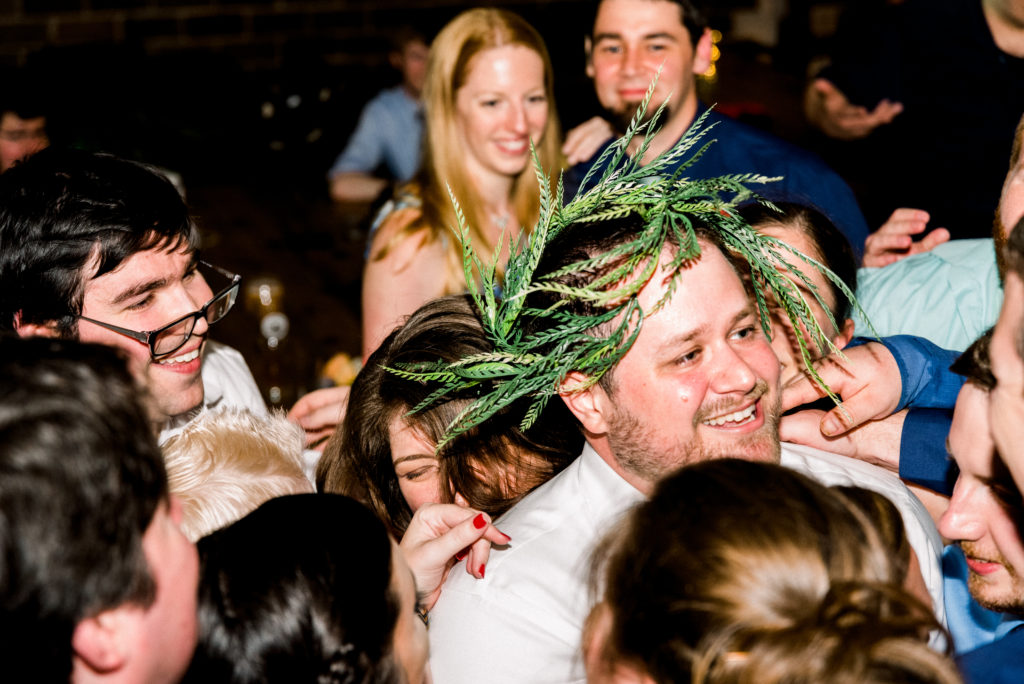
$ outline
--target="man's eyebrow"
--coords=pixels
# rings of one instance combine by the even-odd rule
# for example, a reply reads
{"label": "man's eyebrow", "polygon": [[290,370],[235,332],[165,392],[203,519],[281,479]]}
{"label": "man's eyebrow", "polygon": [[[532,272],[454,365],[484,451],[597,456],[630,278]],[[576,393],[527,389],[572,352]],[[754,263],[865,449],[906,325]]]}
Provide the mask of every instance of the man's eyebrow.
{"label": "man's eyebrow", "polygon": [[[117,305],[144,294],[167,286],[170,283],[166,277],[160,277],[145,282],[139,283],[124,291],[119,294],[113,299],[112,304]],[[191,253],[189,262],[185,266],[183,276],[198,267],[200,260],[197,249]]]}
{"label": "man's eyebrow", "polygon": [[[643,35],[641,40],[668,40],[672,42],[678,42],[677,38],[671,34],[666,32],[657,32]],[[623,40],[623,36],[619,33],[613,32],[596,33],[593,37],[593,42],[596,44],[604,40],[614,40],[619,41]]]}
{"label": "man's eyebrow", "polygon": [[166,278],[161,277],[152,280],[137,284],[117,295],[113,300],[112,304],[120,304],[126,301],[152,291],[157,290],[167,285],[168,282]]}
{"label": "man's eyebrow", "polygon": [[604,40],[622,40],[621,34],[610,32],[604,32],[593,35],[593,41],[595,44],[600,42]]}

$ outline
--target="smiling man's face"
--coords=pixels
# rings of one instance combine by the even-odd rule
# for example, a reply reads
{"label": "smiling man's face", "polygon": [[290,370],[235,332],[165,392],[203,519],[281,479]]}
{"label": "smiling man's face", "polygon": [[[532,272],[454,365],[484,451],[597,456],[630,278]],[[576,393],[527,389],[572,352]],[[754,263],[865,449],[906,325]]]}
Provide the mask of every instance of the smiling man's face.
{"label": "smiling man's face", "polygon": [[967,560],[969,591],[979,603],[990,609],[1018,614],[1024,613],[1024,551],[1019,529],[1024,519],[1020,495],[996,450],[989,432],[988,392],[968,382],[958,395],[947,447],[961,470],[947,510],[939,522],[939,532],[960,545]]}
{"label": "smiling man's face", "polygon": [[[177,245],[170,249],[162,246],[136,253],[126,259],[114,270],[98,277],[86,277],[81,316],[140,332],[153,331],[199,309],[214,295],[197,268],[196,254],[185,245]],[[79,320],[79,339],[119,348],[126,354],[133,374],[146,387],[162,418],[180,415],[200,405],[204,396],[201,374],[202,350],[208,328],[207,322],[201,318],[195,325],[192,336],[181,349],[158,361],[152,361],[148,345],[85,320]],[[94,274],[97,266],[94,261],[86,269]]]}
{"label": "smiling man's face", "polygon": [[[760,326],[757,312],[736,272],[719,249],[704,242],[700,259],[681,273],[676,292],[663,309],[648,315],[634,344],[615,368],[610,391],[597,384],[590,388],[601,419],[583,426],[593,433],[606,436],[614,457],[624,471],[650,484],[677,468],[696,461],[729,456],[775,462],[779,459],[778,421],[779,391],[779,363]],[[665,279],[657,274],[640,293],[640,305],[649,313],[666,291]]]}

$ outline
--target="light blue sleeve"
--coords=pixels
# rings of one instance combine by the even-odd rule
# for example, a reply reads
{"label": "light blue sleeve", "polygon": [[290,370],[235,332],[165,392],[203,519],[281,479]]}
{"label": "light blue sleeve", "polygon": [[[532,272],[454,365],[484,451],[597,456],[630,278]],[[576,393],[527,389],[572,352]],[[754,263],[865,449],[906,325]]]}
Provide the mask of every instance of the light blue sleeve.
{"label": "light blue sleeve", "polygon": [[858,273],[857,297],[867,317],[855,311],[853,316],[858,336],[872,335],[868,320],[880,336],[907,334],[925,338],[946,349],[963,350],[996,322],[1002,302],[1002,293],[992,239],[954,240],[938,246],[934,250],[907,258],[882,268],[861,268]]}

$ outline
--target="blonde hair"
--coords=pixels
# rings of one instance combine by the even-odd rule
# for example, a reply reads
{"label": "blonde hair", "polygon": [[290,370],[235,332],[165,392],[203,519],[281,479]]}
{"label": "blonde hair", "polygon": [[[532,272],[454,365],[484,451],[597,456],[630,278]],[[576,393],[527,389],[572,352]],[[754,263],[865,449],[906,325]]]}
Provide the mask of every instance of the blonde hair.
{"label": "blonde hair", "polygon": [[838,492],[776,464],[720,459],[685,467],[661,482],[651,498],[639,506],[608,540],[594,562],[605,583],[603,610],[610,614],[610,625],[596,662],[610,670],[620,663],[640,670],[656,681],[710,684],[950,684],[960,681],[951,659],[931,650],[925,641],[929,630],[939,628],[928,607],[902,589],[907,563],[895,561],[886,538],[871,519],[901,520],[891,503],[878,495],[866,494],[868,507],[880,507],[885,515],[877,516]]}
{"label": "blonde hair", "polygon": [[[561,134],[554,101],[553,73],[549,56],[542,38],[533,27],[516,14],[501,9],[477,8],[463,12],[445,26],[432,43],[423,95],[425,123],[423,166],[417,179],[403,190],[419,197],[422,203],[420,216],[401,231],[375,257],[382,258],[394,245],[420,231],[426,231],[428,242],[448,238],[444,294],[456,294],[466,290],[461,247],[449,231],[459,224],[448,191],[449,186],[462,208],[473,244],[483,260],[488,260],[496,247],[481,228],[489,223],[489,218],[465,166],[466,151],[461,143],[456,115],[456,94],[466,81],[476,56],[487,49],[505,46],[522,46],[535,52],[542,59],[544,70],[544,88],[548,103],[547,121],[541,139],[533,141],[542,167],[555,181],[562,164],[560,145]],[[516,221],[529,233],[539,217],[539,186],[532,163],[528,163],[514,181],[512,195]]]}
{"label": "blonde hair", "polygon": [[183,509],[182,531],[192,542],[242,518],[267,500],[283,495],[314,492],[313,485],[304,474],[302,464],[303,430],[279,413],[261,418],[244,409],[224,407],[203,412],[163,446],[170,493],[181,501]]}

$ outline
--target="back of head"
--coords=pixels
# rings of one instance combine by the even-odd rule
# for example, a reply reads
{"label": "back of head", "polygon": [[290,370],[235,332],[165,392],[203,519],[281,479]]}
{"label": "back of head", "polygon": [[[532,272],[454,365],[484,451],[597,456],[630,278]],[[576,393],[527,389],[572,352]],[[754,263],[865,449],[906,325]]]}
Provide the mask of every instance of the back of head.
{"label": "back of head", "polygon": [[392,543],[382,523],[367,509],[351,499],[337,495],[305,494],[272,499],[235,524],[216,532],[200,541],[200,642],[185,682],[265,683],[306,682],[388,684],[402,681],[391,647],[399,606],[391,589]]}
{"label": "back of head", "polygon": [[[391,454],[389,426],[396,418],[415,428],[429,442],[437,445],[460,412],[475,398],[475,394],[436,397],[430,406],[413,414],[405,415],[435,394],[435,386],[408,380],[388,370],[441,362],[451,363],[493,349],[468,294],[435,299],[414,312],[401,327],[392,332],[367,360],[353,384],[344,421],[326,447],[317,469],[317,489],[364,498],[397,534],[405,530],[412,515],[398,485]],[[509,507],[528,488],[539,484],[569,463],[580,450],[580,438],[556,407],[527,433],[519,429],[514,410],[497,416],[489,425],[462,435],[438,453],[442,500],[452,500],[456,491],[472,506],[496,515]],[[519,495],[509,495],[506,479],[515,470]]]}
{"label": "back of head", "polygon": [[227,406],[202,413],[162,446],[170,491],[178,498],[183,508],[182,531],[190,540],[194,541],[241,518],[269,499],[289,494],[312,493],[313,486],[306,477],[302,468],[303,430],[282,415],[257,416],[244,409]]}
{"label": "back of head", "polygon": [[39,153],[0,176],[0,330],[12,331],[20,324],[56,323],[58,333],[71,337],[77,329],[77,316],[81,311],[85,279],[110,272],[135,253],[158,247],[196,246],[199,238],[180,196],[167,178],[145,166],[106,155],[50,148]]}
{"label": "back of head", "polygon": [[746,682],[943,682],[956,680],[949,662],[929,650],[923,638],[935,622],[926,607],[904,593],[898,567],[890,560],[888,548],[858,506],[806,477],[773,464],[726,459],[691,465],[662,481],[650,500],[641,505],[614,535],[605,559],[606,605],[613,619],[603,653],[606,659],[639,667],[657,681]]}
{"label": "back of head", "polygon": [[38,338],[24,339],[0,337],[0,620],[0,635],[7,671],[30,673],[40,681],[68,680],[72,663],[71,637],[77,622],[127,602],[149,605],[154,598],[154,583],[143,552],[142,538],[166,492],[166,479],[154,435],[123,360],[110,348]]}

